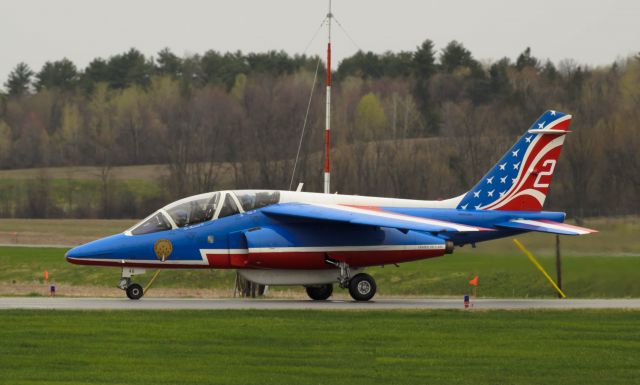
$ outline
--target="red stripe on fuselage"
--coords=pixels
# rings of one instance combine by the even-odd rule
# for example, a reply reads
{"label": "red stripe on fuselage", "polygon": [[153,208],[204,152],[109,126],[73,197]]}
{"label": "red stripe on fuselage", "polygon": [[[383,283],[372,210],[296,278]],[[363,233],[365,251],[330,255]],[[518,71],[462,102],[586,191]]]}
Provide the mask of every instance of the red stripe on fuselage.
{"label": "red stripe on fuselage", "polygon": [[383,211],[380,207],[376,206],[370,206],[352,205],[345,205],[347,204],[341,206],[356,208],[357,209],[374,211],[375,212],[381,212]]}
{"label": "red stripe on fuselage", "polygon": [[400,263],[441,256],[445,254],[445,249],[420,249],[416,250],[393,250],[371,251],[336,251],[324,252],[320,251],[306,252],[262,252],[246,254],[236,254],[230,255],[228,264],[219,262],[224,253],[207,254],[208,264],[180,264],[176,263],[170,264],[126,261],[118,260],[102,260],[66,259],[71,263],[81,265],[116,267],[129,267],[175,269],[231,268],[237,268],[302,269],[327,269],[329,265],[325,261],[327,256],[334,260],[344,262],[353,267],[377,266],[396,263]]}
{"label": "red stripe on fuselage", "polygon": [[423,249],[425,250],[361,251],[349,251],[323,252],[319,251],[307,252],[282,252],[272,253],[268,252],[247,254],[247,267],[281,269],[327,269],[326,256],[334,260],[344,262],[353,267],[358,267],[377,266],[389,264],[406,262],[435,257],[444,255],[445,249]]}

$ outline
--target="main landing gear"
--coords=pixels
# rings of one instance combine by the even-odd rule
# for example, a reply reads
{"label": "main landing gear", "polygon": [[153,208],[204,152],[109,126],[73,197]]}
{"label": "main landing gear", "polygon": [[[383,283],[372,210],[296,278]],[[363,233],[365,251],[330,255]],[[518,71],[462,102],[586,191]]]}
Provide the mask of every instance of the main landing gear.
{"label": "main landing gear", "polygon": [[140,284],[131,282],[131,278],[135,275],[144,274],[146,269],[136,268],[123,268],[121,279],[117,287],[125,291],[128,298],[133,300],[137,300],[141,298],[144,294],[142,286]]}
{"label": "main landing gear", "polygon": [[349,282],[349,292],[352,298],[357,301],[367,301],[371,299],[375,295],[377,288],[375,281],[371,276],[365,273],[360,273],[353,277]]}
{"label": "main landing gear", "polygon": [[[350,294],[353,299],[357,301],[369,301],[375,295],[377,288],[374,278],[365,273],[359,273],[352,277],[351,276],[350,268],[348,264],[344,262],[334,262],[333,264],[340,269],[340,273],[338,279],[341,288],[348,288]],[[331,263],[329,259],[326,260]]]}
{"label": "main landing gear", "polygon": [[332,295],[333,291],[333,284],[327,284],[323,285],[306,286],[306,291],[308,295],[311,299],[319,301],[326,300]]}
{"label": "main landing gear", "polygon": [[[357,301],[368,301],[376,295],[377,286],[373,277],[365,273],[359,273],[352,277],[349,265],[344,262],[335,261],[327,258],[326,262],[335,266],[340,270],[338,277],[338,281],[341,288],[348,288],[350,294],[353,299]],[[306,290],[309,297],[314,300],[326,300],[333,294],[333,284],[325,284],[323,285],[306,286]]]}

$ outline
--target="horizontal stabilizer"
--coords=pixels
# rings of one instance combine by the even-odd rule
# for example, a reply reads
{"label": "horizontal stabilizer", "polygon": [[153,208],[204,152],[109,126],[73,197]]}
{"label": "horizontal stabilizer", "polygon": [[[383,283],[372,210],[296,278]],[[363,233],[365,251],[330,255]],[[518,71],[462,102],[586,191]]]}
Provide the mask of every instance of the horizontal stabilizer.
{"label": "horizontal stabilizer", "polygon": [[496,224],[496,227],[498,227],[521,230],[542,232],[565,235],[582,235],[597,232],[596,230],[580,227],[558,222],[547,220],[537,220],[515,219],[509,221]]}
{"label": "horizontal stabilizer", "polygon": [[301,218],[325,221],[330,221],[362,225],[392,228],[396,228],[403,231],[412,230],[436,233],[443,232],[465,232],[492,231],[485,228],[460,224],[456,223],[406,215],[385,211],[375,207],[359,207],[340,205],[310,204],[295,203],[285,203],[264,207],[261,211],[270,216]]}

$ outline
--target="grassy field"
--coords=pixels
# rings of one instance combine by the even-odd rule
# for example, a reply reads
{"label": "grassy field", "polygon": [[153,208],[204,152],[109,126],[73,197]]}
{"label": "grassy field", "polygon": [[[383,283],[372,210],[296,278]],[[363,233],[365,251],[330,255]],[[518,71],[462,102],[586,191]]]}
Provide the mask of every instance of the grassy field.
{"label": "grassy field", "polygon": [[124,215],[144,216],[168,202],[163,189],[158,181],[150,181],[143,179],[110,179],[107,189],[99,179],[4,179],[0,178],[0,215],[7,217],[33,217],[38,218],[71,216],[73,217],[90,218],[102,215],[102,201],[105,191],[109,190],[109,215],[119,216]]}
{"label": "grassy field", "polygon": [[[99,180],[103,171],[101,167],[91,166],[74,166],[72,167],[59,167],[39,168],[0,170],[0,180],[31,180],[36,179],[44,175],[52,179]],[[156,165],[145,165],[123,166],[112,167],[109,171],[111,178],[118,180],[140,180],[150,182],[156,182],[158,178],[168,175],[168,169],[167,165],[160,164]]]}
{"label": "grassy field", "polygon": [[60,245],[78,245],[102,237],[122,232],[137,222],[137,220],[70,219],[0,219],[0,244],[29,244]]}
{"label": "grassy field", "polygon": [[69,384],[371,384],[636,384],[640,375],[637,358],[640,354],[640,335],[637,330],[640,313],[632,311],[524,311],[520,312],[406,311],[173,311],[135,312],[0,311],[0,352],[1,384],[65,383]]}
{"label": "grassy field", "polygon": [[[469,291],[468,280],[476,275],[480,276],[478,297],[553,297],[555,292],[542,276],[520,252],[514,249],[511,254],[489,254],[475,250],[465,250],[444,257],[404,264],[398,268],[391,266],[367,270],[378,280],[379,295],[452,296],[461,296]],[[115,268],[102,268],[71,265],[64,260],[63,256],[66,249],[47,248],[0,247],[0,289],[0,294],[11,294],[11,285],[27,284],[22,294],[46,294],[48,289],[43,280],[43,273],[46,269],[60,288],[59,295],[83,295],[77,291],[69,292],[65,285],[111,288],[105,295],[122,296],[122,292],[114,287],[119,277],[119,270]],[[631,256],[606,257],[602,256],[565,256],[563,260],[564,266],[564,289],[568,296],[574,298],[640,297],[640,283],[637,278],[640,267],[640,258]],[[154,288],[172,288],[229,290],[233,288],[234,272],[223,270],[165,270],[154,284]],[[554,272],[554,258],[542,255],[539,260],[550,273]],[[144,284],[152,277],[149,273],[135,279]],[[301,287],[292,288],[304,295]],[[151,290],[150,295],[161,295]]]}
{"label": "grassy field", "polygon": [[[0,170],[0,216],[13,218],[17,217],[38,218],[62,218],[66,217],[85,218],[107,217],[120,218],[130,215],[136,217],[143,217],[173,200],[171,194],[167,192],[167,181],[170,176],[169,165],[164,164],[150,165],[122,166],[107,169],[89,166]],[[220,165],[220,178],[216,180],[217,189],[221,190],[231,187],[231,164],[225,163]]]}

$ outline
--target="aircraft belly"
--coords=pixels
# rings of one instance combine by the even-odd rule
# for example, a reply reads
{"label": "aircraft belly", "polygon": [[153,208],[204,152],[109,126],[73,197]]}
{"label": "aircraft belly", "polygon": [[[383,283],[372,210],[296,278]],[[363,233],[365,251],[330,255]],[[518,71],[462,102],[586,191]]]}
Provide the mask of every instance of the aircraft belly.
{"label": "aircraft belly", "polygon": [[[308,270],[295,270],[273,269],[266,270],[256,269],[244,269],[237,271],[241,276],[250,281],[265,285],[316,285],[334,283],[338,281],[338,269]],[[354,275],[359,273],[362,269],[352,269],[350,274]]]}

